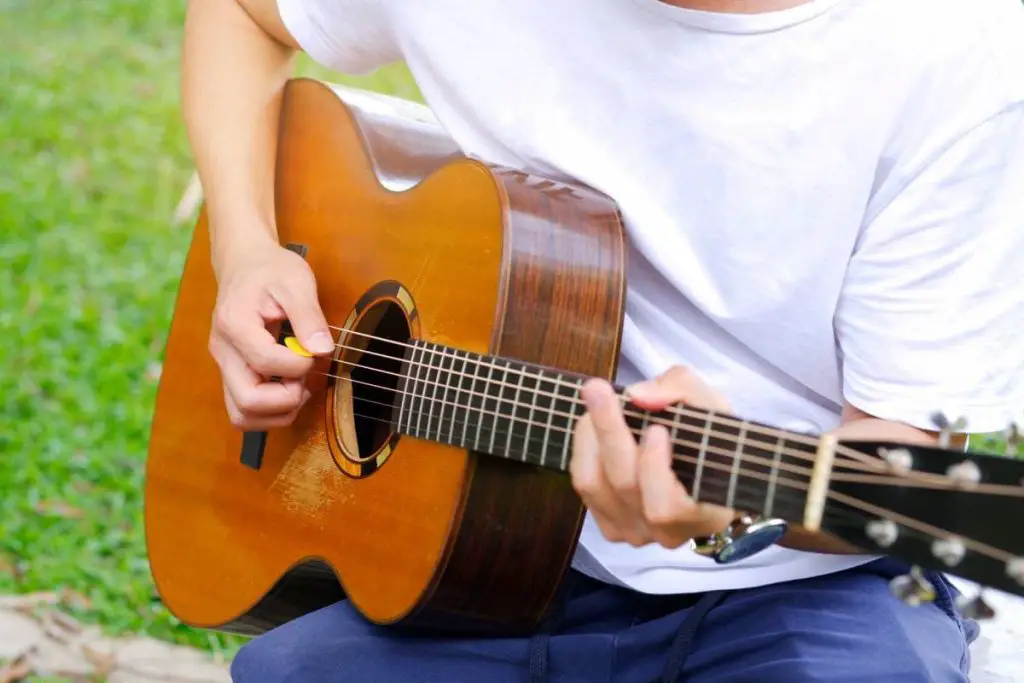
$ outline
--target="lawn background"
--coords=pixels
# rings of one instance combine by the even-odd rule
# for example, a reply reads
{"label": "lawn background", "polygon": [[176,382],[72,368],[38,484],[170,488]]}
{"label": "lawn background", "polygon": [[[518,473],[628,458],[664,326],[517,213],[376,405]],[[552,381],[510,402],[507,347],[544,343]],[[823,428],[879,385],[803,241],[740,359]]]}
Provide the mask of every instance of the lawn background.
{"label": "lawn background", "polygon": [[[229,658],[240,640],[185,627],[170,615],[155,596],[145,557],[141,494],[149,424],[163,344],[191,225],[173,226],[171,216],[192,171],[178,104],[178,62],[184,2],[157,0],[88,0],[77,2],[0,0],[0,327],[0,517],[0,593],[65,589],[67,608],[85,621],[99,623],[114,632],[139,632],[196,645]],[[400,65],[360,79],[325,73],[304,61],[300,72],[418,99],[418,92]]]}

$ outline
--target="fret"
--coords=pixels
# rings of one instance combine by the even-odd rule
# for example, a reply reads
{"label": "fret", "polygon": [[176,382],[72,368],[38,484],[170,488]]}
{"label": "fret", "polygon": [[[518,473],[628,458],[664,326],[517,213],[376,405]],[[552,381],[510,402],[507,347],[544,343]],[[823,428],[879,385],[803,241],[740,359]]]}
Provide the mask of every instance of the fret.
{"label": "fret", "polygon": [[[568,467],[572,437],[577,418],[582,415],[585,409],[580,394],[580,390],[583,380],[579,379],[573,384],[559,384],[557,392],[559,397],[556,401],[555,412],[559,413],[554,421],[561,429],[559,435],[562,440],[561,454],[558,468],[563,472],[568,471]],[[562,402],[562,409],[557,409],[558,401]]]}
{"label": "fret", "polygon": [[[540,374],[530,371],[525,366],[519,369],[522,377],[520,381],[520,389],[524,389],[531,397],[526,416],[525,428],[523,437],[522,460],[527,462],[527,457],[531,452],[530,434],[534,423],[534,412],[537,406],[538,394],[540,393],[541,379]],[[538,459],[543,463],[543,449],[537,455]],[[517,405],[519,394],[517,390]]]}
{"label": "fret", "polygon": [[416,425],[415,430],[410,429],[410,433],[423,438],[423,420],[426,412],[425,407],[427,383],[426,382],[429,372],[429,365],[427,364],[428,352],[427,343],[419,345],[420,353],[417,363],[416,385],[415,392],[412,400],[414,412],[416,419]]}
{"label": "fret", "polygon": [[[480,360],[475,358],[472,362],[473,368],[473,372],[469,379],[468,399],[465,404],[466,406],[460,441],[461,447],[466,447],[467,431],[468,426],[471,420],[472,410],[477,409],[474,403],[477,393],[477,382],[481,365]],[[469,357],[468,353],[465,362],[469,362]]]}
{"label": "fret", "polygon": [[773,456],[769,483],[765,501],[764,512],[764,518],[771,518],[774,502],[775,493],[785,440],[781,435],[777,441]]}
{"label": "fret", "polygon": [[[440,383],[440,379],[444,357],[435,346],[429,355],[427,374],[427,380],[430,392],[430,400],[426,430],[423,436],[426,438],[431,438],[431,427],[435,414],[435,409],[437,405],[437,394]],[[438,367],[434,366],[435,359],[438,363]]]}
{"label": "fret", "polygon": [[400,404],[397,422],[399,431],[410,432],[412,411],[407,412],[407,407],[413,402],[410,398],[414,391],[416,371],[417,370],[416,359],[420,351],[420,346],[413,344],[406,363],[407,369],[402,374],[400,382]]}
{"label": "fret", "polygon": [[[676,474],[695,500],[724,506],[728,497],[730,474],[736,465],[735,454],[739,430],[728,418],[712,413],[687,408],[671,409],[672,418],[677,421],[677,437],[674,441],[674,448],[677,454],[685,456],[687,460],[676,463]],[[744,478],[742,490],[738,485],[733,496],[735,503],[747,509],[750,496],[747,491],[750,482]],[[756,504],[760,505],[761,497],[759,493]]]}
{"label": "fret", "polygon": [[[706,456],[713,425],[714,416],[714,412],[709,412],[704,426],[700,445],[697,456],[698,461],[696,467],[694,478],[692,498],[696,501],[700,501],[700,489]],[[675,437],[675,432],[678,428],[679,416],[677,412],[673,421],[673,441]]]}
{"label": "fret", "polygon": [[[585,379],[516,361],[475,354],[438,345],[415,342],[398,368],[402,370],[394,403],[398,430],[412,435],[566,472],[571,458],[572,437],[576,419],[586,411],[578,392]],[[626,401],[626,422],[636,435],[659,423],[669,427],[674,455],[673,470],[695,500],[792,520],[800,519],[806,503],[806,490],[814,460],[815,443],[790,431],[688,407],[678,407],[656,412],[644,411]],[[803,473],[782,469],[797,465]]]}
{"label": "fret", "polygon": [[734,452],[732,468],[730,474],[728,490],[725,507],[730,508],[735,508],[735,499],[736,489],[744,444],[743,444],[746,433],[747,423],[744,421],[741,425]]}
{"label": "fret", "polygon": [[[521,370],[517,372],[513,369],[513,377],[516,381],[514,394],[510,402],[510,415],[504,451],[506,457],[512,457],[512,439],[516,423],[520,421],[514,418],[518,418],[519,398],[527,372]],[[524,442],[521,459],[525,463],[528,451]],[[526,429],[528,432],[528,424]]]}
{"label": "fret", "polygon": [[483,426],[486,413],[486,400],[489,394],[489,388],[490,388],[495,367],[493,360],[485,360],[488,368],[487,376],[482,388],[479,399],[480,401],[479,412],[474,440],[474,450],[480,450],[479,444],[482,426]]}
{"label": "fret", "polygon": [[[495,453],[495,442],[499,426],[498,419],[501,415],[502,400],[506,383],[508,372],[508,365],[507,361],[502,361],[503,367],[497,365],[499,359],[494,359],[495,369],[502,373],[501,379],[497,383],[491,384],[488,388],[488,397],[494,399],[494,407],[493,411],[490,415],[492,422],[488,451],[490,453]],[[492,397],[491,394],[491,387],[496,388],[497,395]]]}
{"label": "fret", "polygon": [[[465,359],[459,357],[460,350],[454,349],[452,353],[452,361],[450,375],[446,384],[445,401],[448,402],[449,388],[452,394],[450,405],[451,411],[447,410],[447,405],[442,411],[442,415],[448,415],[448,433],[446,443],[455,444],[454,432],[461,403],[459,398],[462,387],[462,381],[465,365]],[[456,369],[456,362],[461,364]]]}
{"label": "fret", "polygon": [[[556,400],[563,375],[559,372],[553,379],[539,376],[534,398],[535,404],[542,414],[547,413],[539,455],[539,462],[540,466],[546,466],[546,460],[549,449],[549,444],[555,411]],[[543,381],[549,382],[552,386],[549,390],[543,388]]]}

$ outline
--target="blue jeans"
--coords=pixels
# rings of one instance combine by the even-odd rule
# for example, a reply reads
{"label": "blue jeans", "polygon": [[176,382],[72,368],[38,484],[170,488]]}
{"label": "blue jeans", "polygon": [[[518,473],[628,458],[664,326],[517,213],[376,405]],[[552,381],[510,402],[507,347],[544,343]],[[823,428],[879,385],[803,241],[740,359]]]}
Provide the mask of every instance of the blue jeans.
{"label": "blue jeans", "polygon": [[345,602],[334,604],[270,631],[244,645],[230,669],[235,683],[535,683],[643,683],[684,681],[694,683],[968,683],[968,643],[977,636],[977,625],[960,618],[953,607],[957,590],[940,576],[932,575],[940,595],[934,605],[907,607],[890,594],[887,581],[908,568],[887,558],[854,569],[820,577],[750,589],[683,596],[648,596],[595,581],[575,572],[568,577],[560,609],[550,627],[532,638],[454,638],[408,633],[367,623]]}

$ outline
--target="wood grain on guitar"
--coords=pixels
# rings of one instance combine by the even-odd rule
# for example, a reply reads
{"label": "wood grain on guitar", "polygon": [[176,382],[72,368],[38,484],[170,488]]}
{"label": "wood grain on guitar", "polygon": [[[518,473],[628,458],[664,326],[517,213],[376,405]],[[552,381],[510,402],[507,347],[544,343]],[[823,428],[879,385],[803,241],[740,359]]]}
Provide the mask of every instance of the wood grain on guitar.
{"label": "wood grain on guitar", "polygon": [[[546,614],[574,552],[584,511],[566,473],[573,421],[583,412],[577,389],[586,376],[615,376],[626,284],[623,227],[614,202],[588,188],[538,177],[464,157],[440,128],[410,108],[377,106],[366,92],[354,97],[315,81],[294,80],[287,87],[280,129],[276,201],[281,242],[302,244],[318,283],[320,304],[336,336],[337,353],[318,361],[306,384],[313,395],[292,426],[268,433],[257,468],[240,464],[243,435],[232,427],[224,407],[220,374],[206,347],[216,292],[205,215],[201,213],[181,279],[154,416],[146,480],[146,534],[152,570],[160,596],[177,617],[193,625],[255,634],[346,596],[370,621],[481,632],[530,631]],[[837,444],[683,406],[651,414],[628,406],[627,420],[635,433],[655,421],[671,428],[677,477],[700,499],[817,528],[871,552],[882,552],[881,538],[913,562],[945,568],[962,535],[964,577],[1024,594],[1024,538],[1012,527],[1024,514],[1021,464],[986,456],[907,446],[908,453],[933,464],[900,471],[880,455],[895,444]],[[736,528],[734,556],[757,546],[747,530]],[[978,470],[976,483],[948,474],[954,464]],[[900,532],[873,532],[880,517]]]}

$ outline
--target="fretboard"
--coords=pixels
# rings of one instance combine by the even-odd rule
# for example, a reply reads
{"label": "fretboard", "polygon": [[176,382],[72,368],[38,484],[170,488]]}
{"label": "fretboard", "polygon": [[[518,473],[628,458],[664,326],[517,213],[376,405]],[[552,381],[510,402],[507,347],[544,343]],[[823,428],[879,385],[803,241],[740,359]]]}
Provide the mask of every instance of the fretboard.
{"label": "fretboard", "polygon": [[[586,377],[504,358],[479,355],[417,340],[405,352],[393,414],[393,425],[401,434],[469,449],[474,452],[565,472],[571,456],[573,427],[586,408],[578,391]],[[644,410],[623,400],[627,423],[637,437],[650,424],[661,423],[669,430],[673,444],[675,474],[695,499],[787,519],[800,519],[806,499],[805,491],[816,447],[815,440],[738,418],[690,408],[676,408],[655,412]]]}

